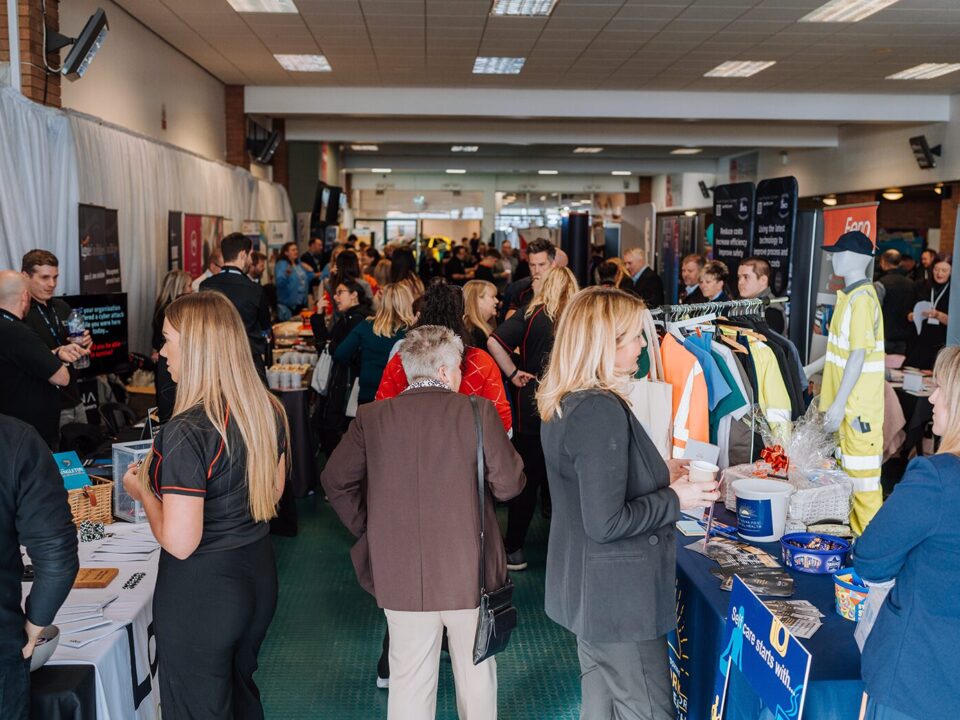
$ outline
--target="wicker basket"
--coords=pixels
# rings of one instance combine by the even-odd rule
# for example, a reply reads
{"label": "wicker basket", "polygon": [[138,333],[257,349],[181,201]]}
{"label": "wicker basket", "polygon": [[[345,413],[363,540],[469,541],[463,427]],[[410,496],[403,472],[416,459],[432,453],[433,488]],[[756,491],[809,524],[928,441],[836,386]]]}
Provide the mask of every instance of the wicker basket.
{"label": "wicker basket", "polygon": [[[811,482],[792,466],[787,481],[797,491],[791,496],[787,517],[787,531],[796,531],[805,530],[807,525],[829,520],[844,520],[849,516],[853,490],[853,483],[844,473],[836,471],[822,474],[816,482]],[[736,500],[733,488],[733,481],[741,478],[764,477],[770,470],[769,466],[761,462],[730,467],[723,471],[724,485],[724,505],[734,513],[736,509]]]}
{"label": "wicker basket", "polygon": [[74,523],[78,526],[82,521],[100,522],[108,524],[113,523],[112,504],[112,495],[113,481],[91,475],[91,484],[78,489],[68,491],[68,500]]}

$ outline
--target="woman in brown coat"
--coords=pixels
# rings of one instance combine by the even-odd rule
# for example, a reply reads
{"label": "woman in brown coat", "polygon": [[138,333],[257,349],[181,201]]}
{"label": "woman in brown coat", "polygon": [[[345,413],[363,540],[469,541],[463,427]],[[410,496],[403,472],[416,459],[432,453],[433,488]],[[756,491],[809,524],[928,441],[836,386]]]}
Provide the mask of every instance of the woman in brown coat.
{"label": "woman in brown coat", "polygon": [[[442,632],[447,631],[461,720],[493,720],[496,716],[496,665],[493,657],[474,667],[471,656],[478,616],[479,596],[479,509],[476,472],[476,436],[471,398],[458,394],[462,341],[448,328],[425,326],[410,332],[403,343],[401,356],[409,387],[394,399],[363,406],[328,462],[321,479],[334,511],[358,540],[351,552],[360,584],[374,595],[386,614],[390,637],[390,689],[387,720],[434,717]],[[485,528],[497,528],[493,499],[508,500],[519,494],[525,482],[521,461],[507,437],[493,404],[479,398],[488,497],[485,503]],[[500,534],[495,531],[485,533],[485,587],[501,587],[506,579],[506,558]]]}

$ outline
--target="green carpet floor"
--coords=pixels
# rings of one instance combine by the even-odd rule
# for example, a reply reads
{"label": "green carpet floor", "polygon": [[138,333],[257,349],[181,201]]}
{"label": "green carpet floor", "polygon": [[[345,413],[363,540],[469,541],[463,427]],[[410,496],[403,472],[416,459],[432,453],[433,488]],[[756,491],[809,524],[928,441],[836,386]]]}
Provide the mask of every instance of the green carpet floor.
{"label": "green carpet floor", "polygon": [[[373,720],[386,717],[387,691],[376,689],[376,666],[386,621],[374,600],[357,585],[348,553],[352,540],[321,495],[298,501],[300,532],[296,538],[274,538],[280,581],[280,594],[277,612],[260,653],[260,669],[257,675],[267,719],[274,720],[328,719],[335,720]],[[547,619],[543,610],[544,567],[548,524],[537,516],[530,531],[527,550],[529,570],[512,575],[517,588],[514,597],[521,621],[508,649],[498,657],[499,717],[511,720],[575,720],[579,715],[579,670],[574,636]],[[450,661],[442,658],[437,713],[439,720],[455,720],[457,716]]]}

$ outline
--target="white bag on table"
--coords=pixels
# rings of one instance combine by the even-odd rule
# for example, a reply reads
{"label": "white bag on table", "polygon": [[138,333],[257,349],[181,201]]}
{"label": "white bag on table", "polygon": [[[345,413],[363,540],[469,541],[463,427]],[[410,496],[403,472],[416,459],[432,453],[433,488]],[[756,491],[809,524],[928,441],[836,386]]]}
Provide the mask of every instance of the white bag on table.
{"label": "white bag on table", "polygon": [[356,417],[358,408],[359,384],[359,378],[356,378],[353,383],[347,404],[345,414],[348,417]]}

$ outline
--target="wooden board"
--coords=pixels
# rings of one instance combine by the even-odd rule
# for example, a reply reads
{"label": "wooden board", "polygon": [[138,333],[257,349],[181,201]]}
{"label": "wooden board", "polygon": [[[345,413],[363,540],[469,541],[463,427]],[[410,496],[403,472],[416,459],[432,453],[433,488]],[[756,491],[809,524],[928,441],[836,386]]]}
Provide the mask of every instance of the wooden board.
{"label": "wooden board", "polygon": [[119,572],[119,568],[81,568],[76,577],[73,587],[76,589],[98,589],[107,587],[117,576]]}

